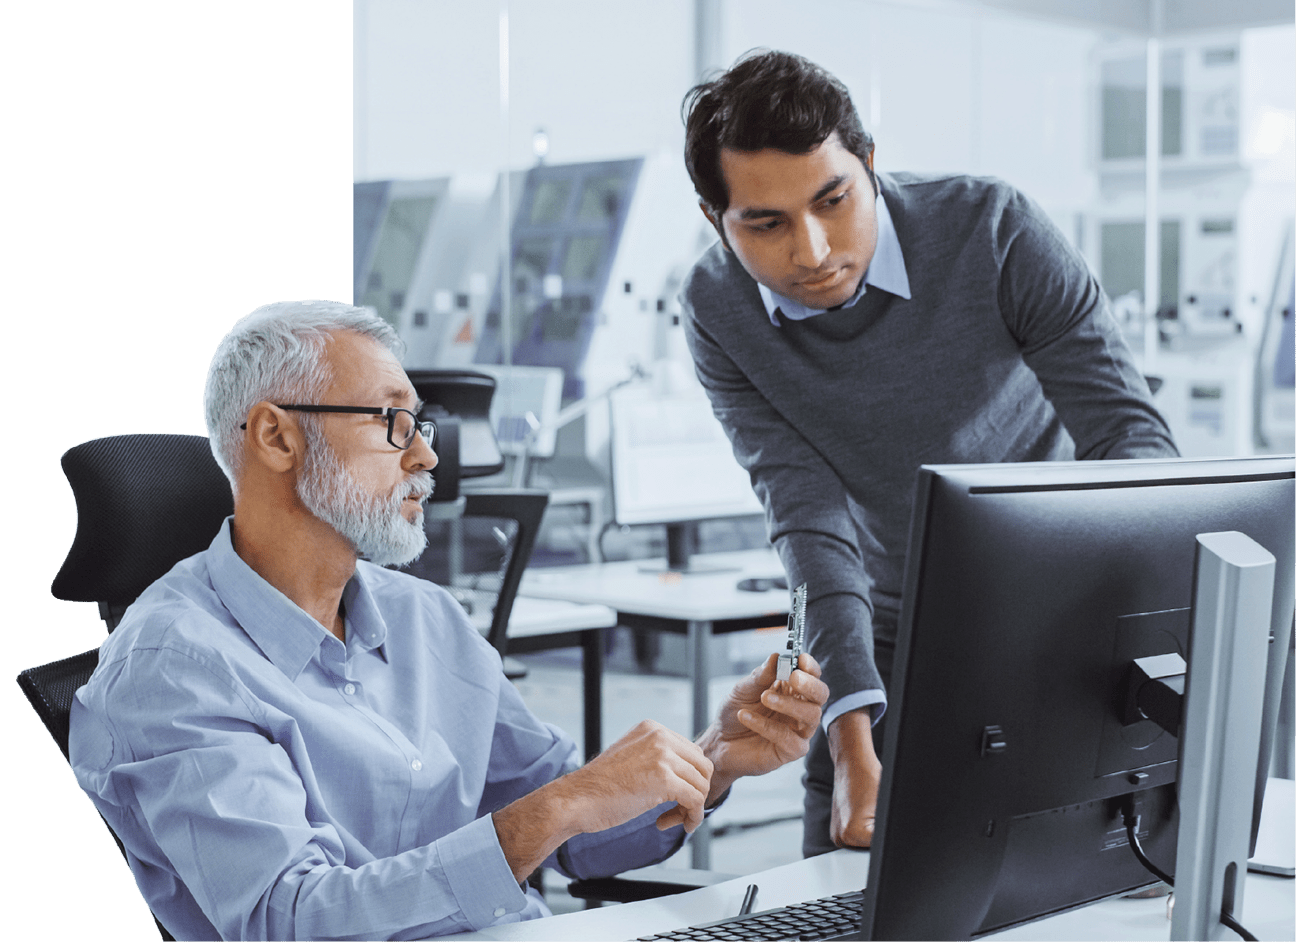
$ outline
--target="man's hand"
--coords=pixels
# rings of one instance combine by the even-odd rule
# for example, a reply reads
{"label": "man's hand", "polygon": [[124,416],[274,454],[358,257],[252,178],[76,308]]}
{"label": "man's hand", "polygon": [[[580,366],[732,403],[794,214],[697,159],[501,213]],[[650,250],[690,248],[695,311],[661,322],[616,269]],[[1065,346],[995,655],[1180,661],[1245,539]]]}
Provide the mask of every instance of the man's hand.
{"label": "man's hand", "polygon": [[520,882],[554,850],[575,834],[599,832],[626,822],[664,802],[676,802],[676,806],[657,818],[661,830],[682,823],[690,833],[701,823],[714,765],[696,744],[656,722],[646,719],[584,766],[548,784],[494,813],[492,817],[503,854]]}
{"label": "man's hand", "polygon": [[749,775],[761,775],[806,755],[810,740],[821,721],[823,704],[827,701],[828,687],[819,679],[820,668],[812,656],[802,653],[796,669],[787,681],[776,681],[777,655],[772,654],[763,665],[735,686],[712,724],[698,739],[698,744],[714,764],[707,804],[715,803],[738,777]]}
{"label": "man's hand", "polygon": [[702,822],[705,802],[713,772],[713,763],[695,743],[654,721],[645,720],[585,765],[562,779],[586,805],[581,816],[583,832],[597,832],[625,822],[663,802],[674,801],[678,806],[658,817],[658,827],[664,829],[682,823],[690,834]]}
{"label": "man's hand", "polygon": [[871,847],[882,766],[875,753],[872,736],[870,712],[866,709],[846,713],[834,720],[828,730],[828,742],[834,765],[834,781],[830,836],[837,847]]}

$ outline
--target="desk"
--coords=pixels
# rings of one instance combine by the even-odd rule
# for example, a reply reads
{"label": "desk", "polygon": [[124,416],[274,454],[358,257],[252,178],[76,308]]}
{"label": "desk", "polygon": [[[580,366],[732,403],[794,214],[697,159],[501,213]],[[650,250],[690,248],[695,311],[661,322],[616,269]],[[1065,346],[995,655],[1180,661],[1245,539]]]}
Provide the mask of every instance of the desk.
{"label": "desk", "polygon": [[[518,596],[515,600],[509,619],[507,651],[511,654],[522,654],[567,647],[580,647],[582,652],[584,744],[586,762],[601,750],[601,709],[603,646],[602,631],[617,625],[617,613],[607,606]],[[490,611],[481,610],[472,616],[475,625],[482,631],[490,628]]]}
{"label": "desk", "polygon": [[[679,895],[562,915],[447,937],[454,939],[508,940],[586,940],[631,939],[736,915],[747,886],[754,882],[760,887],[756,911],[861,888],[867,881],[869,852],[840,850]],[[992,939],[1071,940],[1168,940],[1171,926],[1166,916],[1166,897],[1147,899],[1112,899],[987,937]],[[1296,902],[1291,879],[1275,876],[1248,874],[1241,922],[1260,939],[1290,939],[1296,937]]]}
{"label": "desk", "polygon": [[[616,610],[619,625],[687,635],[692,696],[692,723],[694,736],[703,731],[711,720],[707,689],[710,676],[709,645],[711,635],[786,624],[790,598],[788,591],[747,592],[736,588],[740,578],[782,576],[781,564],[773,549],[707,554],[695,558],[706,566],[723,567],[726,571],[682,574],[642,571],[651,561],[641,560],[527,570],[518,596],[604,605]],[[709,832],[704,825],[691,838],[694,867],[709,868]]]}
{"label": "desk", "polygon": [[671,573],[640,571],[649,561],[631,561],[527,570],[518,596],[602,605],[615,609],[620,625],[686,634],[689,638],[690,671],[693,693],[693,733],[702,733],[711,719],[707,701],[708,663],[706,641],[710,635],[786,624],[790,598],[786,591],[747,592],[736,589],[739,579],[782,575],[781,565],[772,548],[704,555],[698,559],[709,565],[732,567],[730,571],[678,575]]}

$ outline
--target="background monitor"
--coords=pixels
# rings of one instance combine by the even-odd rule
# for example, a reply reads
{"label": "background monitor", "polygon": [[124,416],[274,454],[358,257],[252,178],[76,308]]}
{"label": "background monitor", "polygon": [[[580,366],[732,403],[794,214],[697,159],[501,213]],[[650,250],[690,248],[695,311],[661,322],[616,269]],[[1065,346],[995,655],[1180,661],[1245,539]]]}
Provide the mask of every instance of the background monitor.
{"label": "background monitor", "polygon": [[883,775],[863,920],[864,938],[973,938],[1156,882],[1130,849],[1120,808],[1136,794],[1141,806],[1139,837],[1149,857],[1165,870],[1174,867],[1177,830],[1176,790],[1178,741],[1149,721],[1126,724],[1125,682],[1132,659],[1187,651],[1197,534],[1233,530],[1245,533],[1277,557],[1258,780],[1263,785],[1292,625],[1294,478],[1292,457],[1201,460],[1111,461],[923,467],[918,478],[883,759]]}
{"label": "background monitor", "polygon": [[658,395],[649,385],[631,385],[615,391],[611,397],[611,428],[610,443],[614,521],[622,525],[667,524],[668,568],[677,571],[693,571],[698,567],[687,560],[692,526],[696,521],[764,513],[762,505],[754,493],[748,474],[736,461],[730,443],[701,388],[672,395]]}
{"label": "background monitor", "polygon": [[561,404],[564,376],[563,369],[552,367],[481,365],[476,368],[495,377],[497,386],[495,396],[491,403],[490,418],[500,450],[506,454],[543,458],[553,457],[556,445],[557,421]]}

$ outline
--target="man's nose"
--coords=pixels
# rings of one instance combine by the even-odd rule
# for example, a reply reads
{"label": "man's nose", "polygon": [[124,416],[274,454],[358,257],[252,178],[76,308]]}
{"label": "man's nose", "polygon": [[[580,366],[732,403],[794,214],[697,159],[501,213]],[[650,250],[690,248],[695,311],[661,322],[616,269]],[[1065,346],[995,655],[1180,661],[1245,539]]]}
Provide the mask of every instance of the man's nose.
{"label": "man's nose", "polygon": [[810,217],[795,227],[792,261],[801,268],[817,269],[829,258],[830,247],[826,231],[821,221]]}
{"label": "man's nose", "polygon": [[421,433],[416,433],[414,440],[405,451],[405,465],[410,470],[432,470],[437,466],[439,459]]}

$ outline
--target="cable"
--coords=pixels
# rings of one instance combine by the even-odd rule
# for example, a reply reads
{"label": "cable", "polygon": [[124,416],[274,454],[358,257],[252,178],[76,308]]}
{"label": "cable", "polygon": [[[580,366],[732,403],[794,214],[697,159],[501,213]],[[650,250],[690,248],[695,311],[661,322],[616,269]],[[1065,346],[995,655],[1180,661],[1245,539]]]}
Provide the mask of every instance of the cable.
{"label": "cable", "polygon": [[[1137,830],[1141,816],[1135,811],[1137,798],[1131,794],[1122,805],[1122,812],[1130,847],[1142,865],[1158,878],[1173,888],[1174,884],[1173,878],[1160,869],[1147,857],[1138,839]],[[1222,910],[1219,917],[1221,924],[1238,934],[1245,942],[1258,942],[1258,939],[1247,930],[1226,910]]]}
{"label": "cable", "polygon": [[1220,918],[1221,923],[1236,933],[1247,942],[1258,942],[1257,937],[1253,935],[1234,919],[1230,913],[1226,912],[1222,912]]}
{"label": "cable", "polygon": [[1173,888],[1174,884],[1173,878],[1160,869],[1147,857],[1138,839],[1137,828],[1141,817],[1133,809],[1133,801],[1125,801],[1122,810],[1130,847],[1142,865],[1158,878]]}

